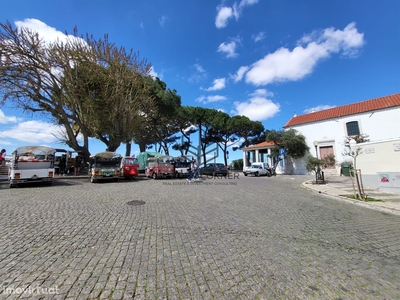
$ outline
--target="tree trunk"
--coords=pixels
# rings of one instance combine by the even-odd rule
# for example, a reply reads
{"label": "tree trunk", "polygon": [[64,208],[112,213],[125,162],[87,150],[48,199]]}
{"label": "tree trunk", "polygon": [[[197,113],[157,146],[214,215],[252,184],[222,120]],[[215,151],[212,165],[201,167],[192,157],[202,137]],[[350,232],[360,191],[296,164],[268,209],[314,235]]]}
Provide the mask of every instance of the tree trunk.
{"label": "tree trunk", "polygon": [[142,142],[139,142],[139,148],[140,152],[145,152],[146,150],[146,144]]}
{"label": "tree trunk", "polygon": [[131,151],[132,145],[131,141],[127,142],[126,143],[126,149],[125,156],[131,156]]}

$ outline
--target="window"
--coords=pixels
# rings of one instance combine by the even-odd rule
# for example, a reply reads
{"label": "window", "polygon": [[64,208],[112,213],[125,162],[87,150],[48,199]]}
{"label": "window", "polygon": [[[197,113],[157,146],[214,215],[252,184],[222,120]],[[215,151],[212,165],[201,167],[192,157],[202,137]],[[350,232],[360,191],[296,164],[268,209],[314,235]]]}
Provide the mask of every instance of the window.
{"label": "window", "polygon": [[346,123],[347,135],[350,136],[355,136],[360,134],[359,125],[358,126],[358,121],[354,121]]}

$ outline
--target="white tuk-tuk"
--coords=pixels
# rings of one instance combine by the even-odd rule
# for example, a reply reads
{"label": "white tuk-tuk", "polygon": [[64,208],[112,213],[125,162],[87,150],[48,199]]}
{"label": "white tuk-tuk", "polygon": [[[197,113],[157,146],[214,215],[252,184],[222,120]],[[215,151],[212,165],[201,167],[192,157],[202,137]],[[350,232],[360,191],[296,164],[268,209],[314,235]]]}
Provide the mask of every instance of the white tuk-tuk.
{"label": "white tuk-tuk", "polygon": [[9,174],[10,189],[21,184],[30,183],[45,183],[51,185],[53,181],[54,171],[54,159],[56,150],[52,148],[44,146],[23,146],[13,150],[9,170]]}

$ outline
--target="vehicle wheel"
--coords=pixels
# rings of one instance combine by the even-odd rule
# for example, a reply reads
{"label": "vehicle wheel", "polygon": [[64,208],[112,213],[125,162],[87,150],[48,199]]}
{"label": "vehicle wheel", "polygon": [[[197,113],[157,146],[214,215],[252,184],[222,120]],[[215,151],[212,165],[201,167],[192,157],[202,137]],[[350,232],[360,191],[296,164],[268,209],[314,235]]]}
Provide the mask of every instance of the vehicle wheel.
{"label": "vehicle wheel", "polygon": [[244,172],[244,176],[247,176],[249,174],[245,173]]}
{"label": "vehicle wheel", "polygon": [[153,172],[152,177],[153,179],[157,179],[157,173]]}
{"label": "vehicle wheel", "polygon": [[18,186],[15,184],[10,184],[10,188],[16,188]]}
{"label": "vehicle wheel", "polygon": [[259,172],[256,172],[255,175],[257,178],[259,176]]}
{"label": "vehicle wheel", "polygon": [[118,182],[120,180],[118,178],[114,178],[114,182]]}

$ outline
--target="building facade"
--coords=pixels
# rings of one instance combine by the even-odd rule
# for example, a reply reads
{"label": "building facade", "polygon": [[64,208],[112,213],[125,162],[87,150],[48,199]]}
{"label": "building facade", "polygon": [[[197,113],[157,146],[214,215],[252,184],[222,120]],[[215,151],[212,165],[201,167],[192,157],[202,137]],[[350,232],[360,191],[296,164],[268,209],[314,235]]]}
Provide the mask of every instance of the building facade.
{"label": "building facade", "polygon": [[[353,157],[346,155],[345,138],[361,135],[368,135],[368,142],[356,144],[361,150],[356,159],[356,168],[361,169],[364,185],[400,192],[400,93],[391,95],[311,113],[293,116],[284,126],[284,130],[294,129],[306,137],[306,142],[310,150],[310,155],[320,158],[333,153],[336,160],[336,166],[329,173],[340,175],[342,163],[354,163]],[[287,160],[277,169],[277,173],[294,174],[307,174],[306,165],[306,157],[298,160]],[[243,149],[245,158],[248,151],[253,153],[254,161],[263,157],[260,153],[265,153],[271,145],[263,145],[259,144]]]}

